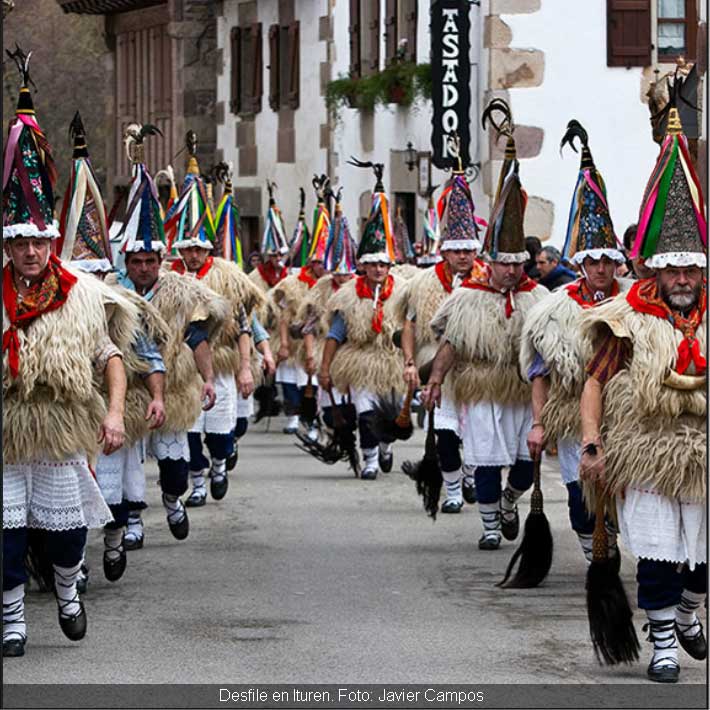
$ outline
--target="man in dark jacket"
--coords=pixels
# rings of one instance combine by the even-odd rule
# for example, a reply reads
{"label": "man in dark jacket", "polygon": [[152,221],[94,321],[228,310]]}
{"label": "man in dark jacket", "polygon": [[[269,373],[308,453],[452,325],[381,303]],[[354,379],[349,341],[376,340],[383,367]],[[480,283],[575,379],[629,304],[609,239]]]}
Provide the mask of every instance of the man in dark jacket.
{"label": "man in dark jacket", "polygon": [[577,279],[578,275],[573,271],[564,266],[561,262],[561,254],[557,248],[550,246],[546,246],[536,255],[536,266],[540,273],[539,283],[543,285],[550,290],[554,290],[558,287],[571,282]]}

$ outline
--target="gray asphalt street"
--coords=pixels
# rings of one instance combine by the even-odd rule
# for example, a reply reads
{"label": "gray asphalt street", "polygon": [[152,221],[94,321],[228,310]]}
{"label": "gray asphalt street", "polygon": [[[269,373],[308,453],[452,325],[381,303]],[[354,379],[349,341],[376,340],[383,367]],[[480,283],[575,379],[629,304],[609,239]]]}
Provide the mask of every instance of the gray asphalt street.
{"label": "gray asphalt street", "polygon": [[[327,683],[623,683],[644,682],[651,645],[642,639],[642,659],[633,667],[603,668],[596,663],[588,637],[584,584],[586,567],[568,523],[565,490],[560,481],[555,458],[545,463],[543,489],[556,543],[553,567],[546,584],[535,590],[500,590],[496,586],[517,543],[506,543],[496,552],[479,552],[476,544],[481,526],[476,508],[468,505],[460,515],[440,515],[435,523],[425,516],[411,481],[398,469],[403,459],[421,456],[424,436],[418,430],[412,440],[395,448],[395,470],[372,481],[356,480],[343,464],[328,467],[296,449],[293,437],[280,434],[280,422],[273,421],[271,434],[260,424],[249,431],[241,447],[241,457],[226,498],[190,512],[191,530],[188,540],[178,543],[169,533],[159,497],[156,466],[150,462],[145,549],[129,553],[128,570],[117,584],[105,581],[101,565],[102,541],[98,530],[90,535],[89,563],[93,569],[86,603],[90,630],[81,643],[67,641],[57,625],[55,601],[47,595],[27,595],[28,641],[25,658],[4,661],[4,683]],[[705,683],[705,666],[680,652],[682,682]],[[635,600],[634,562],[626,555],[621,572],[630,598]],[[634,613],[640,639],[645,616]],[[523,522],[529,506],[527,494],[521,507]]]}

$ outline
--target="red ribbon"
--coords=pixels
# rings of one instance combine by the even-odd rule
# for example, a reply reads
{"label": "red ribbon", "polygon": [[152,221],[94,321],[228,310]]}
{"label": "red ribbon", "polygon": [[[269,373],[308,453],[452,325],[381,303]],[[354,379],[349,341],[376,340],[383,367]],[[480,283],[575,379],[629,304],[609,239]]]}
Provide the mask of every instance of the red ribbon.
{"label": "red ribbon", "polygon": [[309,289],[313,287],[318,279],[313,274],[310,266],[305,266],[300,269],[300,272],[298,276],[298,280],[302,282],[307,284]]}
{"label": "red ribbon", "polygon": [[270,262],[266,264],[258,264],[257,269],[259,273],[271,288],[288,276],[288,270],[283,266],[278,273]]}
{"label": "red ribbon", "polygon": [[452,276],[450,267],[446,261],[441,261],[436,264],[435,269],[436,274],[442,286],[447,293],[452,293]]}
{"label": "red ribbon", "polygon": [[[582,308],[587,309],[598,305],[603,301],[595,301],[593,293],[586,283],[586,279],[582,278],[565,286],[568,296],[578,303]],[[619,294],[619,285],[617,279],[612,282],[611,292],[609,298],[613,298]]]}
{"label": "red ribbon", "polygon": [[[384,315],[384,302],[392,295],[394,280],[392,275],[388,275],[383,285],[380,290],[371,324],[374,332],[378,334],[382,332],[383,319]],[[370,287],[365,276],[357,276],[355,286],[358,297],[362,299],[374,299],[374,293]]]}
{"label": "red ribbon", "polygon": [[[205,262],[195,275],[197,279],[202,279],[208,273],[214,262],[214,258],[212,256],[208,256]],[[182,259],[175,261],[172,265],[171,270],[182,275],[186,273],[187,269]]]}
{"label": "red ribbon", "polygon": [[517,293],[529,292],[537,287],[537,283],[524,274],[515,288],[509,291],[503,292],[491,286],[488,280],[490,273],[484,273],[485,282],[473,277],[466,279],[461,283],[462,287],[494,293],[505,296],[505,313],[506,319],[509,319],[514,311],[514,305],[513,296]]}
{"label": "red ribbon", "polygon": [[43,307],[26,311],[17,315],[18,296],[14,283],[12,264],[7,264],[3,271],[3,303],[11,326],[3,334],[2,346],[3,352],[8,352],[8,360],[11,376],[15,379],[19,373],[19,362],[20,342],[17,330],[21,327],[26,328],[38,317],[46,313],[60,308],[66,301],[73,285],[77,282],[78,278],[63,268],[59,259],[55,255],[50,254],[48,265],[42,278],[44,279],[48,271],[52,271],[58,280],[57,290],[52,300]]}

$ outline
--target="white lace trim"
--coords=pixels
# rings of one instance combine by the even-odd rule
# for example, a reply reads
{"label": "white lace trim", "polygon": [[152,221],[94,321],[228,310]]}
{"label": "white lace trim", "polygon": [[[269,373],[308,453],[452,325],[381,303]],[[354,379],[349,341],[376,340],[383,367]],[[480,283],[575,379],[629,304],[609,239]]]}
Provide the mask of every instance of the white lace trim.
{"label": "white lace trim", "polygon": [[450,250],[470,250],[481,251],[481,244],[479,240],[475,239],[467,239],[463,240],[459,239],[460,240],[444,240],[440,248],[441,251]]}
{"label": "white lace trim", "polygon": [[210,250],[214,249],[212,242],[208,241],[204,241],[199,239],[191,239],[187,240],[181,240],[174,243],[173,246],[176,249],[180,249],[192,247],[198,247]]}
{"label": "white lace trim", "polygon": [[110,261],[106,258],[100,259],[90,259],[72,260],[70,264],[80,270],[88,273],[105,272],[109,272],[113,271],[113,267]]}
{"label": "white lace trim", "polygon": [[378,253],[372,253],[363,255],[359,260],[362,263],[376,263],[393,264],[388,254],[384,252]]}
{"label": "white lace trim", "polygon": [[42,231],[34,223],[26,223],[3,226],[3,239],[10,239],[20,237],[57,238],[60,236],[58,227],[58,223],[56,220]]}
{"label": "white lace trim", "polygon": [[505,252],[499,252],[494,259],[490,254],[488,255],[490,260],[495,263],[524,263],[529,260],[530,256],[526,250],[522,252],[509,253]]}
{"label": "white lace trim", "polygon": [[600,260],[604,256],[618,263],[622,264],[626,262],[626,257],[618,249],[610,248],[596,248],[576,252],[570,260],[576,264],[582,264],[583,260],[588,257],[592,258],[594,260]]}
{"label": "white lace trim", "polygon": [[668,266],[681,267],[696,266],[702,268],[706,268],[708,264],[706,254],[695,252],[670,252],[657,254],[645,260],[644,265],[653,269],[661,269]]}
{"label": "white lace trim", "polygon": [[142,241],[137,240],[126,245],[125,251],[126,253],[151,252],[157,252],[162,253],[166,251],[166,245],[159,241],[152,241],[150,249],[146,250]]}
{"label": "white lace trim", "polygon": [[420,265],[432,265],[442,261],[442,257],[435,255],[424,255],[426,256],[421,256],[417,258],[417,263]]}

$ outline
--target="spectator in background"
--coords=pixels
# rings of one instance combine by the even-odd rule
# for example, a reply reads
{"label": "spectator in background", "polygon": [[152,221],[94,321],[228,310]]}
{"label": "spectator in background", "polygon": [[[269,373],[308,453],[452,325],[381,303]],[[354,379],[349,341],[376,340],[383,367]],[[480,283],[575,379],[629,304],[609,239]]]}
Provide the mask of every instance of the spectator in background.
{"label": "spectator in background", "polygon": [[623,242],[627,258],[627,264],[629,271],[624,275],[629,278],[643,279],[652,277],[655,273],[653,270],[646,267],[644,258],[640,256],[634,259],[628,258],[632,250],[637,230],[637,224],[632,224],[625,230],[623,238]]}
{"label": "spectator in background", "polygon": [[527,276],[538,281],[540,275],[536,265],[536,258],[542,248],[541,240],[537,237],[530,236],[525,238],[525,248],[529,255],[529,259],[525,262],[524,269]]}
{"label": "spectator in background", "polygon": [[539,283],[551,290],[563,285],[571,282],[577,279],[577,274],[573,271],[564,266],[561,262],[561,254],[557,248],[550,246],[546,246],[537,254],[536,261],[536,265],[540,274]]}
{"label": "spectator in background", "polygon": [[248,268],[247,272],[253,271],[262,261],[261,255],[256,250],[249,255],[248,262]]}

